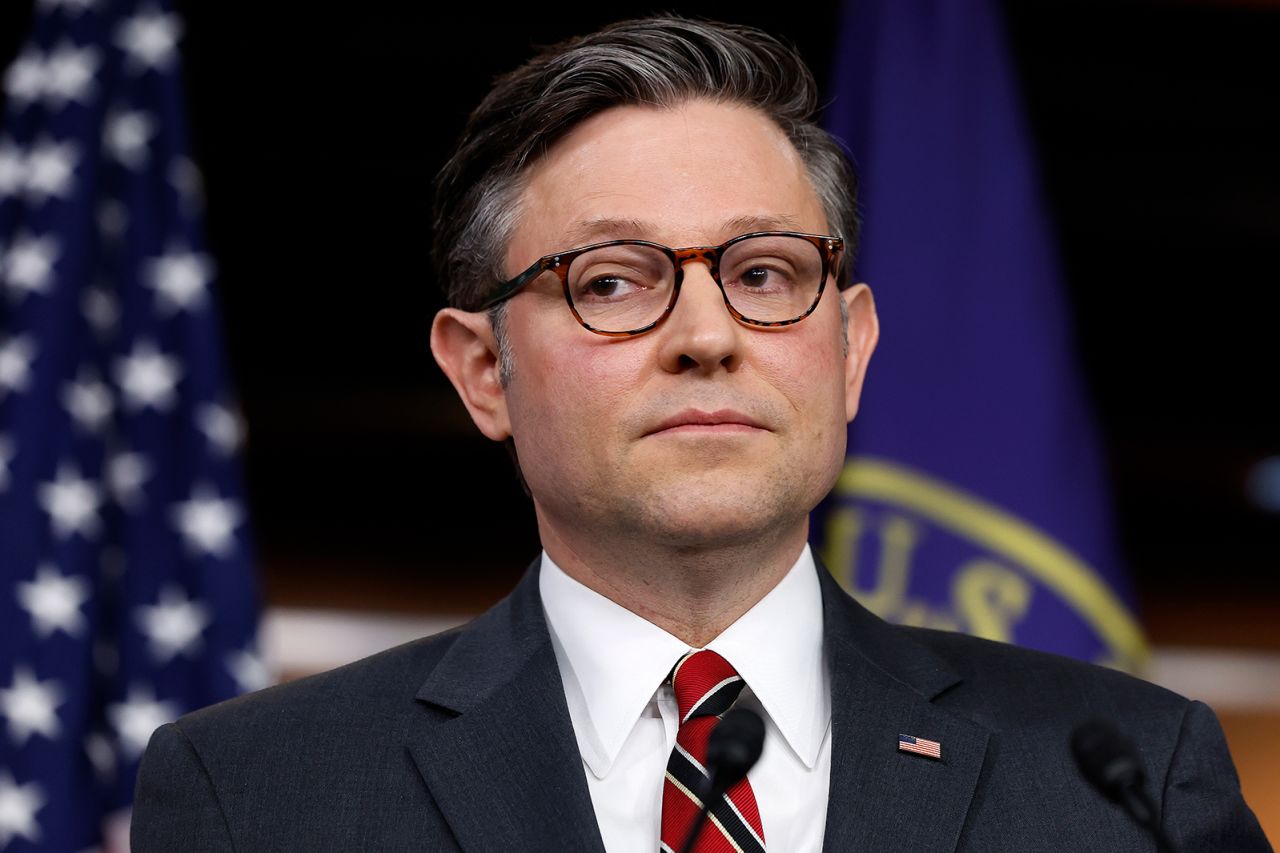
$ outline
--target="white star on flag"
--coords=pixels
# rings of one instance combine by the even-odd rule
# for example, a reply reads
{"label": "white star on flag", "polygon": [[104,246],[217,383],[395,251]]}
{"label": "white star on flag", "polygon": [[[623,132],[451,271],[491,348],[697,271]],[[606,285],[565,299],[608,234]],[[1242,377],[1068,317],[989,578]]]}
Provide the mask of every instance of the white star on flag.
{"label": "white star on flag", "polygon": [[33,237],[27,234],[19,234],[3,258],[2,276],[13,294],[20,297],[27,293],[48,291],[54,263],[61,253],[59,244],[53,236]]}
{"label": "white star on flag", "polygon": [[15,451],[11,440],[5,436],[0,435],[0,492],[6,490],[10,481],[10,474],[9,463],[13,460]]}
{"label": "white star on flag", "polygon": [[7,138],[0,140],[0,199],[7,197],[15,197],[25,185],[26,179],[26,168],[24,155],[19,148]]}
{"label": "white star on flag", "polygon": [[19,666],[15,671],[12,685],[6,689],[0,689],[0,711],[7,719],[9,736],[16,745],[21,746],[37,733],[52,741],[60,735],[60,728],[56,708],[65,701],[65,694],[54,680],[43,682],[36,680],[30,671]]}
{"label": "white star on flag", "polygon": [[176,398],[176,386],[182,372],[177,360],[160,352],[148,341],[137,341],[129,356],[117,359],[115,376],[117,384],[124,395],[126,406],[132,409],[151,408],[162,412],[172,407]]}
{"label": "white star on flag", "polygon": [[104,147],[117,160],[132,170],[138,170],[144,167],[149,159],[148,142],[155,134],[155,121],[143,111],[120,111],[112,114],[106,119],[104,131]]}
{"label": "white star on flag", "polygon": [[131,685],[126,701],[108,706],[108,718],[116,732],[123,752],[131,760],[138,758],[142,753],[155,729],[177,718],[181,711],[174,703],[156,701],[149,685]]}
{"label": "white star on flag", "polygon": [[101,382],[91,369],[82,369],[77,379],[65,387],[62,396],[63,405],[78,425],[90,433],[98,433],[108,422],[115,407],[109,387]]}
{"label": "white star on flag", "polygon": [[30,367],[35,355],[36,349],[29,336],[21,336],[10,340],[0,346],[0,401],[10,392],[26,391],[30,381]]}
{"label": "white star on flag", "polygon": [[27,49],[11,63],[5,75],[5,90],[13,102],[27,104],[39,99],[45,90],[45,64],[42,56],[35,50]]}
{"label": "white star on flag", "polygon": [[135,15],[127,20],[117,29],[116,44],[127,53],[132,70],[143,71],[149,68],[165,70],[173,61],[179,36],[182,28],[178,16],[153,10]]}
{"label": "white star on flag", "polygon": [[58,143],[46,139],[35,145],[25,160],[26,177],[25,182],[26,193],[35,203],[42,203],[50,197],[66,197],[73,185],[72,178],[80,156],[74,144],[68,142]]}
{"label": "white star on flag", "polygon": [[215,449],[224,455],[230,456],[237,450],[243,440],[244,432],[242,423],[239,417],[227,407],[219,404],[209,403],[198,407],[196,415],[197,425]]}
{"label": "white star on flag", "polygon": [[35,816],[45,804],[46,800],[39,786],[34,782],[19,786],[6,768],[0,771],[0,849],[4,848],[15,838],[19,837],[34,844],[40,840],[41,832]]}
{"label": "white star on flag", "polygon": [[241,650],[229,655],[227,659],[228,669],[237,683],[242,692],[252,692],[270,686],[274,681],[274,676],[262,657],[249,650]]}
{"label": "white star on flag", "polygon": [[89,585],[82,577],[61,575],[55,566],[44,564],[37,569],[35,581],[18,582],[16,596],[20,605],[31,616],[34,632],[44,639],[59,630],[72,637],[80,635],[85,629],[87,623],[79,608],[90,598]]}
{"label": "white star on flag", "polygon": [[104,338],[111,334],[117,327],[119,319],[119,308],[116,298],[101,286],[95,286],[86,290],[82,300],[81,309],[87,321],[99,337]]}
{"label": "white star on flag", "polygon": [[212,622],[208,608],[201,604],[188,598],[179,587],[169,586],[162,590],[157,605],[135,607],[134,617],[139,629],[148,636],[150,653],[158,664],[165,664],[180,654],[191,657],[202,648],[201,633]]}
{"label": "white star on flag", "polygon": [[142,454],[134,452],[118,452],[111,455],[107,462],[106,478],[108,487],[112,495],[121,506],[128,510],[136,509],[142,501],[142,485],[151,475],[151,466]]}
{"label": "white star on flag", "polygon": [[144,262],[145,283],[157,292],[157,304],[160,311],[167,314],[196,307],[203,303],[208,283],[212,280],[213,270],[212,262],[207,255],[190,252],[174,247],[161,255]]}
{"label": "white star on flag", "polygon": [[95,90],[94,77],[100,63],[97,51],[92,48],[79,48],[69,42],[63,42],[46,57],[43,72],[43,93],[47,101],[56,108],[70,101],[86,103],[90,94]]}
{"label": "white star on flag", "polygon": [[100,525],[97,513],[102,501],[101,489],[92,481],[82,478],[74,466],[63,464],[59,469],[55,480],[40,485],[37,490],[39,503],[49,516],[55,533],[59,538],[66,538],[76,533],[86,537],[94,535],[98,532]]}
{"label": "white star on flag", "polygon": [[190,500],[175,504],[172,510],[172,521],[190,549],[205,554],[225,558],[233,550],[235,542],[234,530],[243,518],[243,512],[234,501],[222,499],[206,484],[196,485]]}

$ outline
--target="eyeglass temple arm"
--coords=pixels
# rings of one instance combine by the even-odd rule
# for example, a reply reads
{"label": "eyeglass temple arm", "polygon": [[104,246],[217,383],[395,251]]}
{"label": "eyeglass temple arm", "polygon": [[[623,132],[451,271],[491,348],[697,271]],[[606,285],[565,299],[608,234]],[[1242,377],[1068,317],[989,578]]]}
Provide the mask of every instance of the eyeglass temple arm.
{"label": "eyeglass temple arm", "polygon": [[484,311],[512,296],[533,279],[554,265],[559,259],[553,256],[548,256],[540,259],[515,277],[501,285],[493,295],[475,310]]}

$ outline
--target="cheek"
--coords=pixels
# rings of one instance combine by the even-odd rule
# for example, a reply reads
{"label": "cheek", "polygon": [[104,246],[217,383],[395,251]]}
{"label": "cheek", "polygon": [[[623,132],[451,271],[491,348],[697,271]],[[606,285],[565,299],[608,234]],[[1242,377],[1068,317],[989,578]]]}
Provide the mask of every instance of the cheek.
{"label": "cheek", "polygon": [[622,465],[627,407],[632,395],[626,378],[596,346],[560,345],[527,356],[527,365],[518,359],[516,371],[508,391],[511,411],[512,429],[525,478],[535,498],[545,505],[567,497],[571,502],[598,491]]}
{"label": "cheek", "polygon": [[[813,421],[812,428],[826,426],[828,421],[834,421],[836,426],[843,426],[844,401],[843,362],[839,339],[832,340],[828,335],[800,335],[797,328],[778,334],[776,342],[762,351],[757,361],[759,368],[771,385],[780,391],[797,411]],[[782,334],[795,336],[784,340]]]}
{"label": "cheek", "polygon": [[627,406],[639,380],[642,358],[626,345],[574,329],[559,337],[556,345],[533,348],[524,345],[518,352],[512,385],[508,390],[512,406],[512,419],[517,438],[579,453],[589,453],[605,446],[601,439],[617,434],[627,415]]}

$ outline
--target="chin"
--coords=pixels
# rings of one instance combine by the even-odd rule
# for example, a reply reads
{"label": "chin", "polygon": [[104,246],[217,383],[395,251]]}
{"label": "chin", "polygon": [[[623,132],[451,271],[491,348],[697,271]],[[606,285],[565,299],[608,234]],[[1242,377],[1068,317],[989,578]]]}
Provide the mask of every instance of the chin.
{"label": "chin", "polygon": [[766,484],[747,484],[740,479],[732,484],[709,482],[676,484],[669,489],[650,494],[635,510],[639,524],[647,534],[672,546],[700,550],[739,545],[755,540],[771,531],[780,532],[805,519],[809,511],[796,508],[806,506],[797,496],[780,493]]}

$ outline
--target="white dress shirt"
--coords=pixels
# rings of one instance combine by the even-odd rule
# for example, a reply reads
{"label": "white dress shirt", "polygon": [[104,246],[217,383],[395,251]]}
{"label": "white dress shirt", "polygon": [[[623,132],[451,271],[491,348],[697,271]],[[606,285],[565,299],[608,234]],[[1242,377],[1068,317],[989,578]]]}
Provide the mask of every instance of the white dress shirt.
{"label": "white dress shirt", "polygon": [[[678,730],[677,704],[671,686],[663,682],[678,659],[691,649],[684,642],[568,576],[543,552],[539,588],[591,797],[604,843],[608,853],[654,853],[658,850],[663,779]],[[724,657],[747,683],[736,705],[760,712],[766,727],[763,755],[748,776],[759,807],[767,850],[771,853],[821,851],[827,807],[830,770],[830,686],[824,651],[821,591],[808,545],[787,575],[757,604],[706,646]]]}

